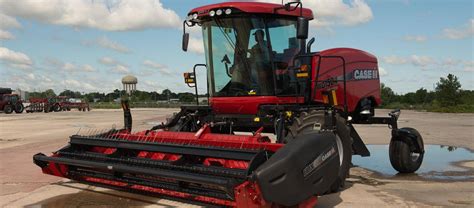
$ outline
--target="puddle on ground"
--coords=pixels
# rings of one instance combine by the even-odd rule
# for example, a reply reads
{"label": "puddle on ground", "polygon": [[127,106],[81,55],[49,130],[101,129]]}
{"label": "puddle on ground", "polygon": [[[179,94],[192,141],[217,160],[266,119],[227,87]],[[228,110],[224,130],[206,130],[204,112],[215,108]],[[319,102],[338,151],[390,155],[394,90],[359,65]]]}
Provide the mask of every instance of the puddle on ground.
{"label": "puddle on ground", "polygon": [[472,166],[463,164],[465,163],[474,161],[474,153],[467,149],[450,146],[438,145],[425,145],[425,152],[423,162],[420,168],[414,174],[400,174],[391,166],[389,158],[388,145],[367,145],[371,155],[370,157],[353,156],[353,165],[374,171],[379,175],[383,177],[406,179],[419,179],[424,180],[428,179],[435,180],[474,180],[474,169]]}
{"label": "puddle on ground", "polygon": [[103,191],[99,192],[91,191],[79,191],[81,192],[70,194],[66,194],[53,197],[36,203],[25,206],[27,208],[45,208],[68,207],[124,207],[144,207],[153,203],[147,201],[143,201],[130,197],[121,196],[115,191]]}

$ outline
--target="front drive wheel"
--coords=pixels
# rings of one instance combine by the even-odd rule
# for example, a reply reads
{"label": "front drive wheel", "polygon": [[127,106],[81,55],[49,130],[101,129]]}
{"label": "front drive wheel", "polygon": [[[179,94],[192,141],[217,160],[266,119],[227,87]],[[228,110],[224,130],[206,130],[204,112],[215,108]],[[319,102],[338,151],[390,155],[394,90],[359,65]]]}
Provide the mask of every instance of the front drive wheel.
{"label": "front drive wheel", "polygon": [[[419,169],[422,163],[423,159],[424,153],[418,153],[411,151],[411,145],[414,145],[408,143],[402,139],[398,139],[392,138],[389,147],[389,156],[392,167],[401,173],[412,173]],[[405,127],[407,128],[402,128],[421,139],[421,135],[419,133],[416,129]],[[407,140],[411,140],[411,138],[406,138]]]}
{"label": "front drive wheel", "polygon": [[[351,166],[352,154],[352,140],[350,136],[349,128],[345,124],[345,119],[338,115],[336,117],[336,142],[339,155],[340,169],[336,181],[332,184],[330,188],[325,194],[328,194],[338,192],[343,186],[344,188],[346,178],[349,176],[349,170]],[[311,111],[309,112],[304,112],[297,118],[295,118],[295,122],[288,129],[288,133],[282,142],[287,143],[296,138],[296,135],[301,134],[308,131],[319,131],[324,124],[324,112],[318,111]]]}

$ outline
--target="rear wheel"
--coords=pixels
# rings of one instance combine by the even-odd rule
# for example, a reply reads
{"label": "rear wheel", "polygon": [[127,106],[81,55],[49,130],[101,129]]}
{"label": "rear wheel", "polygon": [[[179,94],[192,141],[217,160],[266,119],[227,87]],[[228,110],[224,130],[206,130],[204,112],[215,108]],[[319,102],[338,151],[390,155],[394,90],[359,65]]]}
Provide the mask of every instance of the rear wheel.
{"label": "rear wheel", "polygon": [[24,107],[22,103],[18,103],[15,107],[15,112],[18,113],[22,113],[24,111]]}
{"label": "rear wheel", "polygon": [[[345,124],[345,120],[337,114],[336,119],[336,142],[339,154],[340,168],[336,181],[332,184],[330,189],[326,192],[327,194],[336,192],[340,190],[345,184],[345,180],[348,176],[352,158],[352,141],[350,137],[350,132],[348,128]],[[296,117],[293,125],[288,128],[288,132],[287,136],[283,140],[284,143],[290,142],[299,134],[310,131],[320,131],[322,126],[324,126],[325,118],[324,112],[320,111],[312,111],[310,112],[303,112],[297,119]]]}
{"label": "rear wheel", "polygon": [[[423,159],[424,153],[417,153],[413,151],[411,145],[414,145],[406,142],[404,139],[397,138],[392,138],[389,147],[389,156],[392,167],[401,173],[412,173],[419,169],[422,163]],[[408,127],[403,128],[408,131],[412,134],[421,139],[421,136],[417,130]],[[404,138],[407,140],[411,140],[413,138]]]}
{"label": "rear wheel", "polygon": [[55,105],[54,105],[52,110],[55,112],[57,112],[61,111],[61,106],[57,104]]}
{"label": "rear wheel", "polygon": [[13,111],[13,106],[11,105],[5,105],[4,108],[4,113],[9,114],[11,114]]}

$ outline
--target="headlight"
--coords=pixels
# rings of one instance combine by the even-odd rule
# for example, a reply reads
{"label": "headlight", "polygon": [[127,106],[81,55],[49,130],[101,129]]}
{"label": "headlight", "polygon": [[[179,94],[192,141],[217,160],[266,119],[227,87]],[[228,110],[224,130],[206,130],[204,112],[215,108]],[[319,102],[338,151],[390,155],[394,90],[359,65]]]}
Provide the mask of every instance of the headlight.
{"label": "headlight", "polygon": [[196,12],[194,15],[193,13],[193,19],[197,19],[198,15]]}
{"label": "headlight", "polygon": [[227,15],[231,14],[232,10],[230,8],[225,10],[225,14]]}
{"label": "headlight", "polygon": [[223,11],[220,9],[219,8],[216,12],[217,15],[222,15]]}
{"label": "headlight", "polygon": [[192,20],[193,16],[194,15],[188,15],[186,19],[187,20],[189,21]]}
{"label": "headlight", "polygon": [[212,9],[209,13],[209,14],[211,17],[215,16],[216,12],[213,10]]}

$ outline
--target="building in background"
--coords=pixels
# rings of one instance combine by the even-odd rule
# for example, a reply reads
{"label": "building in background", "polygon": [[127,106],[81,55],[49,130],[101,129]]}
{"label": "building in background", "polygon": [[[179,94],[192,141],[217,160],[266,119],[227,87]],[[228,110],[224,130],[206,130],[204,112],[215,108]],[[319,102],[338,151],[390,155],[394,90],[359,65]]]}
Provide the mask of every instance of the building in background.
{"label": "building in background", "polygon": [[127,75],[122,78],[123,89],[129,96],[134,91],[136,91],[136,86],[138,82],[138,81],[136,77],[131,75]]}

